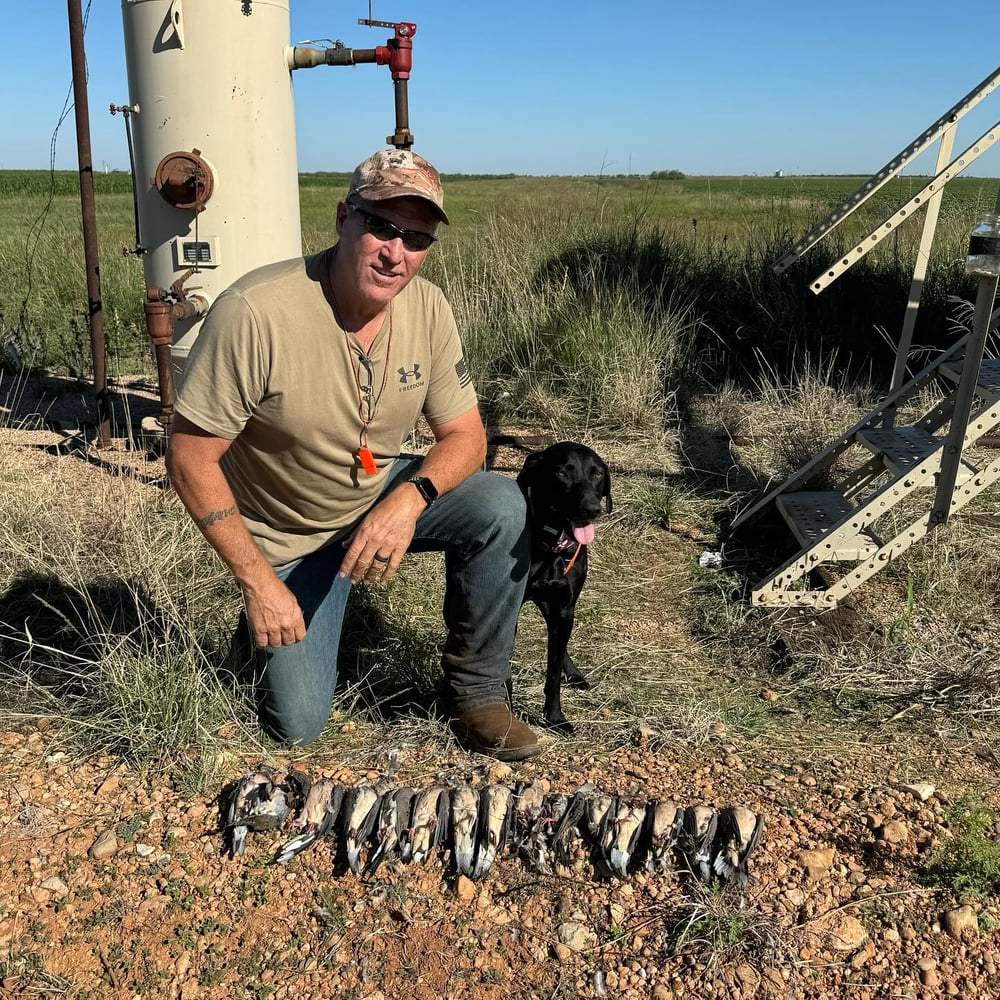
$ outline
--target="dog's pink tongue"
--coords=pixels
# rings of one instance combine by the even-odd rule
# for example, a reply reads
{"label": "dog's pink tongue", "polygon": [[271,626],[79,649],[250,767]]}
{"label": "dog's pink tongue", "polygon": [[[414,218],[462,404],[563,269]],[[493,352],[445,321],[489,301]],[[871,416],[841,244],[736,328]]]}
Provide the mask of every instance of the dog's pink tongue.
{"label": "dog's pink tongue", "polygon": [[593,523],[581,526],[573,526],[573,534],[576,541],[582,545],[587,545],[591,544],[595,536],[595,529]]}

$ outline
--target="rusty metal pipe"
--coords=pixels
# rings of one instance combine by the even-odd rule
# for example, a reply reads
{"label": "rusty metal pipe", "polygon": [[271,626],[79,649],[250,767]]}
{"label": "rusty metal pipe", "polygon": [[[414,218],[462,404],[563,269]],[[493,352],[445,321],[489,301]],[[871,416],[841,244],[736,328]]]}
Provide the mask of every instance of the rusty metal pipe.
{"label": "rusty metal pipe", "polygon": [[206,313],[210,304],[206,297],[198,294],[187,296],[178,301],[171,301],[172,296],[177,293],[150,286],[147,290],[144,306],[147,328],[155,353],[161,410],[156,420],[168,435],[173,418],[175,394],[171,352],[175,323],[181,320],[195,318]]}
{"label": "rusty metal pipe", "polygon": [[387,138],[387,143],[398,148],[410,148],[413,144],[414,138],[409,128],[408,111],[408,81],[404,78],[394,80],[395,116],[396,122],[395,133]]}
{"label": "rusty metal pipe", "polygon": [[83,25],[80,0],[68,0],[68,13],[79,171],[82,218],[88,301],[88,326],[90,335],[95,395],[97,431],[96,442],[98,447],[110,446],[110,404],[107,380],[105,335],[101,286],[89,117]]}
{"label": "rusty metal pipe", "polygon": [[311,68],[324,65],[335,66],[350,66],[365,63],[374,63],[378,61],[377,49],[352,49],[339,44],[328,48],[317,48],[300,46],[292,47],[289,52],[288,61],[289,69]]}

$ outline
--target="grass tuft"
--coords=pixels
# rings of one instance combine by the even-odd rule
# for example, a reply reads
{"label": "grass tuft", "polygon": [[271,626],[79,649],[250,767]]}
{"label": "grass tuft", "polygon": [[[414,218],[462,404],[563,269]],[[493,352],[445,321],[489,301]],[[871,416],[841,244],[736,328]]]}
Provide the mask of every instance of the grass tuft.
{"label": "grass tuft", "polygon": [[953,832],[952,836],[934,846],[924,865],[923,875],[929,884],[947,887],[960,901],[985,901],[996,897],[1000,888],[1000,817],[977,800],[966,796],[949,809],[946,819]]}

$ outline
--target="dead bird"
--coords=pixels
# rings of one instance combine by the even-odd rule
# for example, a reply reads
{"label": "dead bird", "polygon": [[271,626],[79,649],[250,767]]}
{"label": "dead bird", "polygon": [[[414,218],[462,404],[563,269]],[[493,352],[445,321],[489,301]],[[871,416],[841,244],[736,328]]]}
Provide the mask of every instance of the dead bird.
{"label": "dead bird", "polygon": [[267,831],[280,829],[290,811],[286,789],[278,782],[276,771],[262,764],[258,769],[243,776],[230,791],[223,828],[225,846],[231,857],[244,854],[247,831]]}
{"label": "dead bird", "polygon": [[647,807],[647,822],[649,829],[649,845],[646,860],[646,870],[650,872],[665,871],[671,866],[671,856],[682,828],[685,811],[673,801],[664,799],[650,802]]}
{"label": "dead bird", "polygon": [[566,793],[555,792],[546,794],[543,800],[542,815],[543,833],[547,840],[552,841],[569,807],[570,798]]}
{"label": "dead bird", "polygon": [[410,836],[413,805],[418,791],[411,787],[401,787],[390,793],[394,797],[396,804],[397,825],[398,829],[396,850],[403,861],[410,861],[412,854],[412,846],[410,842]]}
{"label": "dead bird", "polygon": [[324,778],[312,784],[301,810],[288,825],[289,830],[303,831],[283,845],[274,861],[281,863],[286,862],[310,846],[329,831],[337,820],[345,795],[345,789],[329,779]]}
{"label": "dead bird", "polygon": [[451,792],[451,828],[453,851],[456,868],[459,874],[471,877],[473,870],[479,807],[479,792],[470,786],[462,785]]}
{"label": "dead bird", "polygon": [[472,878],[478,880],[484,877],[492,867],[498,852],[503,850],[508,835],[513,798],[511,791],[507,786],[500,784],[489,784],[480,792],[477,830],[475,836],[475,858],[473,866]]}
{"label": "dead bird", "polygon": [[390,791],[382,796],[373,830],[373,849],[364,870],[365,877],[371,876],[382,862],[397,849],[399,840],[398,825],[398,811],[395,796]]}
{"label": "dead bird", "polygon": [[303,808],[312,786],[312,779],[308,773],[298,768],[290,768],[285,774],[281,783],[284,790],[291,814],[298,815]]}
{"label": "dead bird", "polygon": [[379,807],[382,795],[377,787],[367,782],[362,782],[351,791],[344,824],[344,833],[348,864],[352,872],[359,873],[361,868],[360,861],[360,852],[370,837],[379,816]]}
{"label": "dead bird", "polygon": [[681,829],[677,842],[678,850],[687,869],[694,875],[707,883],[712,879],[712,849],[715,839],[719,815],[713,807],[699,805],[685,808]]}
{"label": "dead bird", "polygon": [[586,809],[594,788],[588,784],[581,787],[571,796],[552,838],[553,849],[557,860],[567,864],[572,860],[574,847],[582,837],[582,825],[585,821]]}
{"label": "dead bird", "polygon": [[584,825],[585,831],[594,846],[604,847],[604,841],[609,822],[609,816],[613,815],[615,800],[613,796],[602,792],[594,792],[589,795],[585,803],[584,816]]}
{"label": "dead bird", "polygon": [[636,795],[619,797],[610,826],[610,849],[606,853],[606,859],[612,871],[623,877],[627,876],[629,867],[641,849],[642,835],[646,818],[647,801],[644,797]]}
{"label": "dead bird", "polygon": [[745,806],[729,806],[719,811],[712,869],[724,882],[738,885],[741,889],[746,887],[749,877],[747,865],[747,858],[757,845],[763,829],[763,819]]}
{"label": "dead bird", "polygon": [[547,847],[543,833],[544,821],[545,793],[538,782],[520,784],[513,806],[513,851],[519,854],[535,867],[546,866]]}
{"label": "dead bird", "polygon": [[417,864],[423,862],[430,854],[447,836],[450,800],[447,789],[440,785],[434,785],[419,792],[414,799],[412,816],[408,833],[409,855]]}

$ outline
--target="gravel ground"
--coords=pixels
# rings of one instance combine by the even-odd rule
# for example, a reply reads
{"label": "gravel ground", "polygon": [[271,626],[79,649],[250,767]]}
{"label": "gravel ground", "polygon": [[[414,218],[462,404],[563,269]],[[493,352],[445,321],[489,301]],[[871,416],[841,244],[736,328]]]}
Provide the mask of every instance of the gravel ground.
{"label": "gravel ground", "polygon": [[[346,871],[337,838],[325,838],[285,865],[271,863],[284,834],[251,834],[243,858],[223,856],[216,796],[179,792],[175,774],[131,771],[117,759],[68,758],[52,725],[13,727],[0,738],[0,996],[230,998],[439,997],[806,998],[1000,998],[1000,906],[996,899],[966,904],[922,875],[928,852],[954,835],[949,813],[967,792],[1000,809],[994,733],[968,732],[963,739],[809,725],[789,718],[767,738],[730,734],[720,724],[698,749],[654,742],[640,729],[626,745],[606,747],[578,740],[547,740],[539,758],[509,767],[466,755],[441,724],[388,730],[400,751],[394,784],[543,781],[552,790],[570,792],[586,781],[608,792],[672,798],[683,804],[743,804],[763,816],[766,829],[751,859],[747,893],[699,891],[673,871],[602,880],[582,852],[573,864],[540,874],[515,857],[502,856],[479,884],[455,876],[451,859],[442,852],[421,866],[389,860],[369,880]],[[383,750],[368,758],[315,755],[297,764],[346,785],[376,778],[387,765]],[[24,415],[44,411],[48,420],[72,421],[76,399],[65,392],[66,414],[22,396],[7,414],[10,426],[19,412],[43,448],[67,439],[67,427],[42,431]],[[158,477],[161,465],[124,445],[103,458],[140,464],[146,477]],[[365,722],[340,720],[355,749]],[[235,760],[229,781],[261,761]],[[371,744],[386,746],[384,727]]]}
{"label": "gravel ground", "polygon": [[[674,872],[600,880],[586,858],[540,875],[516,857],[503,856],[479,884],[455,877],[447,853],[419,865],[389,861],[368,881],[345,870],[336,838],[325,838],[284,866],[270,863],[285,834],[252,834],[242,859],[223,856],[216,799],[177,794],[166,775],[152,777],[130,772],[113,759],[77,761],[50,749],[51,730],[3,733],[0,929],[4,997],[48,991],[78,997],[382,997],[620,996],[639,997],[990,997],[1000,997],[1000,907],[996,902],[966,906],[920,879],[921,858],[947,835],[946,807],[967,788],[995,784],[995,762],[977,758],[974,744],[901,752],[898,746],[830,748],[740,744],[721,733],[695,756],[643,743],[600,754],[552,741],[536,760],[512,766],[486,762],[457,749],[442,727],[440,740],[403,748],[394,783],[421,785],[438,776],[477,784],[539,778],[552,789],[570,791],[586,780],[608,791],[671,796],[686,804],[744,803],[765,817],[765,832],[750,860],[751,881],[746,893],[698,894]],[[308,771],[346,785],[377,777],[386,761],[371,760],[371,770],[345,769],[332,760],[309,759]]]}

